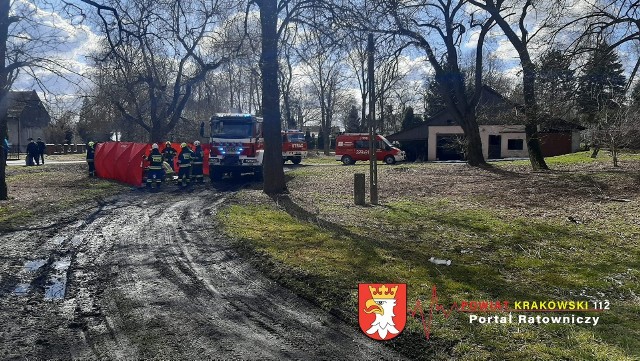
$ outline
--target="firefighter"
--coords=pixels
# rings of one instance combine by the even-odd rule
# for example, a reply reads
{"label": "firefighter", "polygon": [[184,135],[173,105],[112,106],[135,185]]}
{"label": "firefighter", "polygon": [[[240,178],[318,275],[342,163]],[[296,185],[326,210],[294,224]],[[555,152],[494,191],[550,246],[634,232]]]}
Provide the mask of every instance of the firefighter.
{"label": "firefighter", "polygon": [[193,155],[193,151],[188,147],[187,143],[181,143],[181,151],[178,157],[179,170],[178,177],[181,187],[186,187],[190,183],[191,169]]}
{"label": "firefighter", "polygon": [[192,169],[192,179],[194,183],[198,182],[199,183],[204,183],[203,170],[204,153],[198,140],[194,141],[195,149],[193,154]]}
{"label": "firefighter", "polygon": [[147,174],[146,188],[152,188],[154,182],[156,183],[156,187],[159,188],[161,184],[164,177],[164,173],[162,165],[163,163],[163,156],[160,152],[157,142],[152,145],[152,150],[149,156],[145,157],[150,163]]}
{"label": "firefighter", "polygon": [[94,147],[95,143],[91,140],[88,144],[87,151],[86,159],[88,166],[89,172],[89,176],[94,178],[95,174],[95,170],[94,159],[95,151]]}
{"label": "firefighter", "polygon": [[165,147],[162,153],[166,162],[170,165],[171,169],[175,172],[175,169],[174,160],[177,154],[176,150],[171,146],[171,143],[172,142],[168,141],[165,143]]}

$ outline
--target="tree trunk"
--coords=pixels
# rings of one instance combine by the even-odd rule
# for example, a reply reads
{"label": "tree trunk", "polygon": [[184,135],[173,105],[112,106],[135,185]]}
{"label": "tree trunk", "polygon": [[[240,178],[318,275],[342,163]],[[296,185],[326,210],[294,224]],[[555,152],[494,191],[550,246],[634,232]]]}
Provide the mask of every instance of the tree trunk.
{"label": "tree trunk", "polygon": [[361,107],[362,105],[361,111],[360,128],[360,132],[364,132],[366,130],[367,118],[366,112],[367,102],[367,93],[362,91],[361,96]]}
{"label": "tree trunk", "polygon": [[263,191],[268,194],[276,194],[287,191],[284,175],[282,157],[282,143],[280,119],[278,76],[278,55],[277,18],[277,0],[260,0],[256,2],[260,9],[260,19],[262,35],[262,50],[260,62],[260,67],[262,75],[262,94],[263,128],[265,146],[263,162],[264,181],[263,186]]}
{"label": "tree trunk", "polygon": [[614,146],[616,145],[612,145],[612,147],[611,151],[613,159],[613,163],[614,167],[618,167],[619,166],[618,162],[618,158],[617,156],[618,152],[616,147]]}
{"label": "tree trunk", "polygon": [[323,133],[323,140],[324,144],[323,145],[323,151],[324,155],[330,155],[330,145],[331,147],[330,141],[331,121],[331,119],[328,114],[325,127],[324,126],[325,130]]}
{"label": "tree trunk", "polygon": [[487,165],[483,154],[482,144],[478,125],[474,114],[468,114],[464,120],[463,128],[466,139],[466,149],[467,163],[472,166],[478,166]]}
{"label": "tree trunk", "polygon": [[538,127],[539,122],[538,115],[538,106],[535,91],[535,83],[536,73],[535,66],[527,57],[525,60],[521,54],[521,63],[523,67],[523,91],[525,106],[526,125],[525,126],[526,138],[528,149],[528,153],[531,165],[534,170],[549,169],[543,157],[541,145],[539,140]]}
{"label": "tree trunk", "polygon": [[590,157],[594,159],[597,158],[600,148],[601,147],[597,144],[594,144],[594,145],[591,156]]}
{"label": "tree trunk", "polygon": [[539,134],[537,130],[537,126],[534,124],[530,124],[528,121],[525,127],[526,138],[528,149],[528,153],[531,165],[534,170],[549,169],[543,157],[542,152],[541,144],[539,140]]}
{"label": "tree trunk", "polygon": [[163,143],[167,133],[162,127],[152,126],[152,127],[149,133],[149,139],[150,143]]}
{"label": "tree trunk", "polygon": [[[10,86],[6,66],[6,56],[7,48],[6,44],[8,39],[8,28],[10,24],[9,14],[10,4],[10,0],[0,0],[0,142],[4,142],[4,140],[7,136],[7,121],[8,99],[8,94]],[[8,199],[8,192],[6,180],[5,166],[6,168],[4,149],[0,150],[0,200],[4,200]],[[1,144],[0,149],[4,145]]]}

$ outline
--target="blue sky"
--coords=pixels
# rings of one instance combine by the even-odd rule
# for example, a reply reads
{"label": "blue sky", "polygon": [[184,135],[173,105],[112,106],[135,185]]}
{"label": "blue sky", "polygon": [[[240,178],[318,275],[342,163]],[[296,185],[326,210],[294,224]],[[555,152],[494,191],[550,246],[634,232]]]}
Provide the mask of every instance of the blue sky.
{"label": "blue sky", "polygon": [[[55,0],[13,0],[12,11],[29,14],[28,21],[16,24],[13,33],[32,38],[47,37],[48,45],[30,46],[26,40],[14,39],[15,44],[26,46],[33,53],[64,65],[63,69],[58,69],[58,75],[44,69],[35,68],[22,74],[13,87],[17,90],[35,89],[52,104],[61,101],[65,104],[71,104],[90,89],[91,85],[89,81],[81,76],[91,71],[88,55],[97,50],[102,37],[91,26],[89,22],[78,17],[71,18],[69,14],[63,11]],[[495,57],[502,68],[504,74],[513,79],[514,84],[519,81],[519,61],[516,52],[497,27],[488,36],[487,51]],[[420,49],[406,52],[401,64],[404,72],[409,73],[412,82],[417,82],[431,70]],[[619,53],[628,74],[637,58],[637,46],[627,46],[620,49]],[[465,53],[473,53],[478,32],[471,30],[466,33],[459,50]],[[528,24],[529,29],[533,32],[548,15],[542,7],[530,14]],[[565,10],[563,16],[570,17],[586,12],[586,2],[576,0],[573,5]],[[533,52],[534,57],[538,55],[550,45],[544,42],[539,44],[539,48]],[[29,72],[38,77],[40,84],[33,79]],[[568,40],[566,38],[558,37],[560,42]]]}

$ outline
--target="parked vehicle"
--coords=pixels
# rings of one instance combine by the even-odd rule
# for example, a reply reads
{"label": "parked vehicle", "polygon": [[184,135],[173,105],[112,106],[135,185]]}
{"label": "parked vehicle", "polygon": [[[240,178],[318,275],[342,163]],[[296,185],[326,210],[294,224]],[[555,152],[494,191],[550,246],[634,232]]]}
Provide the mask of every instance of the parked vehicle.
{"label": "parked vehicle", "polygon": [[[336,140],[336,148],[335,157],[336,161],[341,161],[344,165],[349,165],[353,164],[357,161],[369,161],[369,134],[365,133],[346,133],[338,136]],[[383,161],[387,164],[393,164],[399,161],[403,161],[406,159],[405,152],[394,146],[385,138],[381,135],[376,135],[376,157],[377,161]]]}
{"label": "parked vehicle", "polygon": [[[210,141],[209,174],[212,181],[221,180],[224,174],[229,174],[237,178],[243,173],[253,173],[256,179],[262,179],[262,165],[264,152],[262,130],[262,119],[249,114],[216,114],[211,118],[210,123],[211,128]],[[201,133],[204,133],[203,126],[201,126]]]}
{"label": "parked vehicle", "polygon": [[282,149],[283,163],[289,160],[294,164],[299,164],[302,160],[307,154],[307,146],[304,134],[301,130],[287,130],[282,132],[282,140],[283,144]]}

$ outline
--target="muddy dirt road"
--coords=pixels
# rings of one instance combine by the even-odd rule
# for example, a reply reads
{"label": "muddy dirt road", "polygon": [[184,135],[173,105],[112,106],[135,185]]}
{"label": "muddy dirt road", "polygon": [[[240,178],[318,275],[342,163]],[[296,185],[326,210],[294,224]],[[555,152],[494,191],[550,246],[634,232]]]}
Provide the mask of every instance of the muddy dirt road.
{"label": "muddy dirt road", "polygon": [[360,359],[401,358],[378,343],[368,340],[364,335],[264,277],[239,256],[219,232],[213,216],[232,191],[217,191],[207,186],[185,193],[173,190],[157,193],[133,191],[80,209],[79,213],[48,219],[25,230],[1,234],[0,239],[0,359],[45,358],[135,359],[144,358],[185,359],[237,358],[248,359]]}

